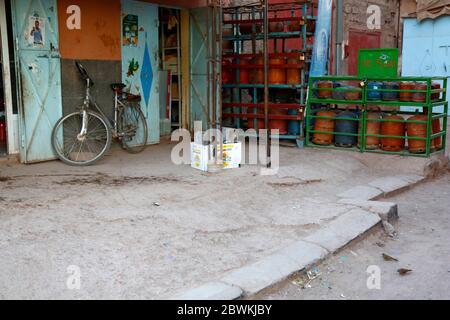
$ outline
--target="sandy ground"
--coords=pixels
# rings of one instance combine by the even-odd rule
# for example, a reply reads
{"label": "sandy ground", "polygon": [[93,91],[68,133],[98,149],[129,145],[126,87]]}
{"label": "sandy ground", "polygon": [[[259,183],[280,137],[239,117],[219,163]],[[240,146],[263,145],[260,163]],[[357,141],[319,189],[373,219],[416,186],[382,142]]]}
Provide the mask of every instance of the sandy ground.
{"label": "sandy ground", "polygon": [[[218,278],[223,274],[273,252],[318,229],[348,210],[345,206],[335,206],[336,194],[361,183],[366,183],[379,177],[402,173],[415,173],[426,163],[423,159],[310,149],[281,148],[281,171],[275,176],[260,176],[258,167],[250,166],[213,175],[196,171],[187,166],[173,166],[170,161],[171,144],[163,143],[149,148],[142,154],[130,155],[116,149],[98,165],[87,168],[74,168],[55,161],[36,165],[0,164],[0,298],[79,299],[151,299],[168,298],[180,292]],[[81,269],[81,290],[68,290],[66,283],[69,276],[66,268],[73,265]]]}
{"label": "sandy ground", "polygon": [[[450,173],[435,181],[424,184],[405,194],[390,199],[399,204],[400,212],[400,219],[396,225],[398,236],[395,240],[385,236],[383,232],[378,232],[357,243],[350,246],[319,265],[312,271],[317,271],[322,275],[310,283],[310,288],[301,289],[304,274],[296,276],[275,288],[256,297],[264,299],[286,299],[313,300],[334,299],[342,300],[349,299],[386,299],[390,300],[401,299],[450,299]],[[366,271],[368,267],[374,265],[381,269],[381,290],[369,290],[366,283],[369,275]],[[397,271],[400,267],[413,270],[410,274],[401,277]],[[385,261],[382,257],[383,252],[399,261]]]}

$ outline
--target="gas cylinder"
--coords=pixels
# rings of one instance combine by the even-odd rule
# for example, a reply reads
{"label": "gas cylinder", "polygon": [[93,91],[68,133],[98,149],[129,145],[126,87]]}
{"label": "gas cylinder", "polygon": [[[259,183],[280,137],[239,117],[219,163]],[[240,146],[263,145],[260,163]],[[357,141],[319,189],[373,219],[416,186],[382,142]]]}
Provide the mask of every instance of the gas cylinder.
{"label": "gas cylinder", "polygon": [[[407,125],[408,144],[408,148],[411,153],[426,153],[426,140],[416,140],[411,138],[427,138],[427,123],[414,123],[408,122]],[[420,115],[418,114],[409,118],[408,121],[427,121],[428,117],[425,115]]]}
{"label": "gas cylinder", "polygon": [[[380,135],[381,126],[381,122],[376,120],[380,120],[382,118],[381,113],[377,112],[368,112],[367,114],[366,125],[366,135]],[[369,150],[374,150],[379,148],[380,142],[380,138],[378,137],[368,137],[370,136],[366,137],[366,149]],[[361,145],[360,138],[358,138],[358,144]],[[361,133],[363,128],[359,128],[359,133]]]}
{"label": "gas cylinder", "polygon": [[[272,119],[269,120],[269,129],[271,130],[275,130],[275,129],[279,130],[279,134],[280,134],[284,135],[288,133],[288,121],[286,120]],[[269,119],[271,114],[272,115],[281,116],[286,116],[288,113],[288,109],[276,108],[271,108],[269,111]],[[276,101],[277,105],[279,102]]]}
{"label": "gas cylinder", "polygon": [[0,145],[6,145],[7,138],[6,131],[6,122],[4,118],[0,118]]}
{"label": "gas cylinder", "polygon": [[[286,83],[292,85],[297,85],[301,83],[301,69],[297,68],[290,68],[286,70]],[[292,57],[287,59],[287,64],[292,64],[292,65],[296,64],[300,64],[303,62],[298,58]]]}
{"label": "gas cylinder", "polygon": [[269,25],[269,31],[270,33],[283,32],[284,30],[284,24],[281,22],[270,22]]}
{"label": "gas cylinder", "polygon": [[[406,127],[404,122],[383,122],[381,126],[381,135],[386,136],[405,136]],[[386,151],[400,151],[404,149],[405,145],[405,138],[381,138],[381,148]],[[404,120],[401,116],[393,114],[395,115],[390,115],[383,118],[383,120],[387,120],[402,121]]]}
{"label": "gas cylinder", "polygon": [[[248,84],[249,82],[249,69],[245,68],[240,68],[239,71],[239,76],[238,83],[243,84]],[[249,61],[245,59],[240,59],[239,65],[241,66],[245,66],[249,64]],[[235,70],[236,74],[237,75],[237,70]],[[235,77],[237,80],[237,76]]]}
{"label": "gas cylinder", "polygon": [[[413,93],[414,92],[404,92],[404,91],[399,93],[399,100],[404,102],[408,102],[412,101]],[[401,82],[399,86],[399,89],[402,90],[414,90],[416,84],[413,82]]]}
{"label": "gas cylinder", "polygon": [[419,90],[423,92],[414,92],[412,97],[412,101],[417,102],[426,102],[426,91],[428,87],[427,84],[423,83],[416,83],[414,90]]}
{"label": "gas cylinder", "polygon": [[222,83],[224,84],[228,84],[232,83],[232,73],[230,67],[231,62],[227,60],[223,60],[222,63]]}
{"label": "gas cylinder", "polygon": [[368,85],[368,100],[381,100],[381,91],[378,90],[382,89],[382,83],[380,82],[369,82]]}
{"label": "gas cylinder", "polygon": [[270,64],[268,78],[269,76],[269,84],[286,84],[286,72],[284,68],[277,68],[271,65],[282,65],[285,64],[285,60],[281,58],[272,58],[270,59],[269,60],[269,66]]}
{"label": "gas cylinder", "polygon": [[264,57],[257,57],[252,60],[252,64],[257,65],[261,65],[261,67],[256,68],[256,67],[252,69],[250,75],[250,79],[251,83],[256,84],[264,84],[264,67],[263,69],[264,61]]}
{"label": "gas cylinder", "polygon": [[[317,94],[319,98],[324,99],[329,99],[331,98],[333,94],[333,90],[317,90]],[[333,82],[331,81],[320,81],[317,83],[317,87],[320,89],[333,89]]]}
{"label": "gas cylinder", "polygon": [[[358,116],[355,112],[349,111],[343,111],[337,115],[336,120],[336,130],[335,128],[336,133],[341,133],[358,134],[358,126],[359,122],[355,120],[358,120]],[[357,137],[352,135],[341,135],[336,134],[335,139],[335,145],[339,147],[354,147],[357,143]],[[348,119],[356,119],[354,120],[346,120]]]}
{"label": "gas cylinder", "polygon": [[[435,101],[440,100],[441,94],[442,93],[438,92],[436,93],[432,93],[431,96],[432,101]],[[441,85],[439,83],[435,82],[433,82],[432,85],[432,90],[434,90],[441,89]]]}
{"label": "gas cylinder", "polygon": [[[253,34],[253,25],[251,24],[241,24],[239,27],[239,28],[241,35],[246,35]],[[257,24],[255,27],[256,33],[261,33],[262,31],[262,26],[261,24]]]}
{"label": "gas cylinder", "polygon": [[[335,132],[335,119],[324,119],[316,118],[315,120],[314,131],[327,132]],[[319,145],[332,145],[334,138],[334,134],[314,133],[313,138],[313,143]],[[336,117],[335,112],[330,110],[321,111],[317,112],[316,116],[321,117]]]}
{"label": "gas cylinder", "polygon": [[[229,52],[234,51],[234,42],[230,40],[223,40],[222,44],[224,53],[225,52]],[[234,34],[233,29],[229,28],[224,28],[223,31],[223,36],[231,36]]]}
{"label": "gas cylinder", "polygon": [[[294,135],[296,136],[300,135],[301,131],[301,129],[300,122],[297,120],[290,120],[288,123],[288,132],[290,135]],[[288,115],[293,116],[299,116],[299,112],[298,109],[289,109],[288,111]]]}
{"label": "gas cylinder", "polygon": [[[433,119],[432,124],[432,131],[433,135],[436,134],[441,133],[441,124],[440,119]],[[442,137],[438,137],[438,138],[433,139],[431,143],[431,149],[435,150],[437,149],[438,150],[442,148]],[[428,119],[428,107],[423,107],[423,113]]]}
{"label": "gas cylinder", "polygon": [[382,100],[387,101],[397,101],[399,98],[399,91],[397,91],[395,90],[399,90],[399,83],[397,82],[385,82],[382,87],[383,90],[392,90],[390,91],[383,91],[381,95],[382,96]]}
{"label": "gas cylinder", "polygon": [[[441,126],[440,119],[434,119],[432,123],[432,129],[433,135],[441,132]],[[442,147],[442,137],[438,137],[438,138],[433,139],[431,147],[433,148],[431,149],[440,150]]]}

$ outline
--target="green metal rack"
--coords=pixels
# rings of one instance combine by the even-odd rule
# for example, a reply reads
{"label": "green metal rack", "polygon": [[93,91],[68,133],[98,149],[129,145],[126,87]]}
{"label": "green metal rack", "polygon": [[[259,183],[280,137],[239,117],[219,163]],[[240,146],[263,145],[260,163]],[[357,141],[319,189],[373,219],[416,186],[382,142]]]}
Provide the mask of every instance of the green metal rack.
{"label": "green metal rack", "polygon": [[[447,88],[447,77],[411,77],[377,78],[327,76],[325,77],[310,77],[305,119],[306,125],[306,135],[305,146],[310,147],[323,148],[397,155],[423,157],[428,157],[432,154],[445,153],[447,135],[448,113]],[[381,93],[386,92],[391,93],[398,92],[421,93],[426,95],[426,102],[373,100],[369,99],[368,92],[374,89],[368,89],[368,84],[374,82],[417,82],[427,84],[427,90],[375,89]],[[381,134],[366,134],[368,120],[372,122],[376,121],[381,123],[394,122],[412,123],[426,125],[427,137],[405,136],[386,136]],[[379,149],[371,150],[366,148],[367,137],[402,139],[409,140],[420,140],[426,142],[426,151],[422,153],[410,153],[407,147],[403,150],[396,152]],[[322,90],[332,91],[332,96],[336,97],[335,93],[341,90],[353,90],[346,87],[340,87],[333,85],[333,88],[319,88],[317,85],[319,81],[330,81],[334,83],[350,83],[359,86],[362,92],[360,100],[330,99],[319,98],[318,92]],[[357,121],[359,126],[359,133],[355,134],[349,133],[322,131],[315,130],[314,123],[316,119]],[[336,136],[355,136],[359,138],[359,144],[350,148],[339,147],[333,144],[329,145],[318,145],[313,143],[312,139],[315,134],[330,134]],[[349,110],[350,106],[359,113],[358,118],[325,117],[317,116],[318,112],[327,109],[339,111]],[[403,116],[404,120],[369,119],[368,114],[373,106],[382,107],[381,113],[388,114],[397,114]],[[417,121],[405,119],[406,117],[416,115],[419,108],[423,108],[422,114],[427,115],[427,121]],[[439,132],[433,132],[433,123],[439,119],[440,127]],[[433,140],[441,138],[441,147],[433,148]],[[417,107],[416,112],[403,111],[400,107]],[[438,82],[442,85],[440,89],[432,89],[433,82]],[[439,94],[439,99],[431,99],[435,94]],[[444,109],[439,113],[438,108]]]}

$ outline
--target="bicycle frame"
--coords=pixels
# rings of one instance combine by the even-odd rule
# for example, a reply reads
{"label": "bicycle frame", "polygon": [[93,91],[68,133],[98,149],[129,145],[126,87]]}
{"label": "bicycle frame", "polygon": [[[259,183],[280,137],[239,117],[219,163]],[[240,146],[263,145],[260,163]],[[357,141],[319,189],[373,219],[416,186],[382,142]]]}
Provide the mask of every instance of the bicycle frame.
{"label": "bicycle frame", "polygon": [[117,90],[114,96],[114,119],[110,119],[101,109],[94,99],[92,97],[90,91],[90,81],[89,77],[86,81],[86,87],[85,96],[82,108],[83,116],[82,126],[79,136],[78,134],[78,139],[82,139],[87,133],[87,129],[88,119],[87,112],[91,105],[95,107],[96,111],[105,119],[107,119],[113,134],[113,139],[122,136],[118,132],[118,118],[119,106],[126,107],[120,100]]}

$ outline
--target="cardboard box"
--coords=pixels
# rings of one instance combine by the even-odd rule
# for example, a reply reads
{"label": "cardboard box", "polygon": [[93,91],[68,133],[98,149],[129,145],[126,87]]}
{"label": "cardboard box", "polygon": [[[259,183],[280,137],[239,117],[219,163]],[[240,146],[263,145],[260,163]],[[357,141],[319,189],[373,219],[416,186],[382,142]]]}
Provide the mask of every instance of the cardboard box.
{"label": "cardboard box", "polygon": [[222,152],[223,160],[223,168],[226,169],[235,169],[240,167],[242,158],[242,144],[240,143],[231,143],[227,144],[223,144],[223,154]]}
{"label": "cardboard box", "polygon": [[210,148],[211,147],[192,142],[191,145],[191,167],[198,170],[204,171],[208,171],[209,152]]}
{"label": "cardboard box", "polygon": [[[213,156],[209,154],[213,151],[210,145],[204,145],[193,142],[191,144],[191,167],[198,170],[204,171],[208,171],[208,164],[209,160]],[[227,170],[230,169],[235,169],[240,167],[242,160],[242,143],[231,143],[229,144],[223,144],[223,150],[222,154],[223,158],[223,169]]]}

